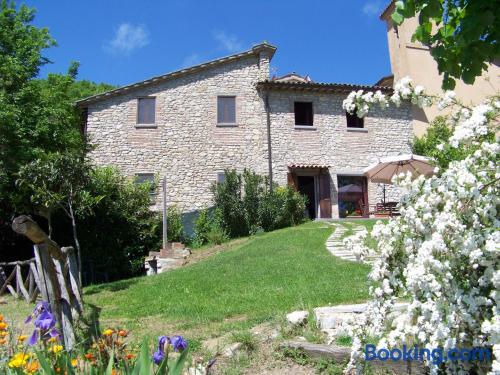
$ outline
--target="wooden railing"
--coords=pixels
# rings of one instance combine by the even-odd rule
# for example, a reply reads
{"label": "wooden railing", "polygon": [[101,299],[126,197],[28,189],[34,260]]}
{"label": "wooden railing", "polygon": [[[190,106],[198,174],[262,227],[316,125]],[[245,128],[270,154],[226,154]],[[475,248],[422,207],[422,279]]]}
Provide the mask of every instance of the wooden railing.
{"label": "wooden railing", "polygon": [[[22,261],[8,262],[0,263],[0,295],[8,292],[16,299],[24,299],[30,303],[35,302],[40,292],[38,271],[35,265],[35,258],[31,258],[33,259]],[[24,273],[25,279],[23,276]]]}

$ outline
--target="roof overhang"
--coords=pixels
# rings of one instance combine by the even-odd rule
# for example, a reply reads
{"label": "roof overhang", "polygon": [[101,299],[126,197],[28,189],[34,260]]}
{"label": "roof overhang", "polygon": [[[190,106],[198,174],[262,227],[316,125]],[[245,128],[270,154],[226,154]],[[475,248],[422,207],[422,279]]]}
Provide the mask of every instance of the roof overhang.
{"label": "roof overhang", "polygon": [[241,53],[231,55],[190,67],[158,76],[149,79],[124,86],[99,94],[82,99],[76,102],[77,106],[82,108],[87,106],[89,104],[115,96],[127,93],[135,89],[141,88],[156,84],[165,81],[188,75],[194,73],[227,63],[251,56],[259,56],[263,52],[268,54],[269,59],[272,59],[277,48],[267,42],[263,42],[254,46],[250,49]]}
{"label": "roof overhang", "polygon": [[387,20],[388,16],[389,18],[393,12],[395,8],[395,4],[393,0],[390,1],[390,2],[380,15],[380,17],[379,15],[380,20]]}
{"label": "roof overhang", "polygon": [[257,84],[257,88],[261,90],[291,91],[317,92],[326,93],[349,93],[354,90],[375,91],[379,90],[385,93],[392,93],[393,89],[391,87],[366,85],[346,84],[335,83],[297,82],[280,82],[265,80],[267,81],[262,81]]}
{"label": "roof overhang", "polygon": [[311,163],[313,164],[303,163],[292,163],[294,164],[289,164],[288,167],[290,169],[327,169],[331,166],[330,165],[324,164],[317,164]]}

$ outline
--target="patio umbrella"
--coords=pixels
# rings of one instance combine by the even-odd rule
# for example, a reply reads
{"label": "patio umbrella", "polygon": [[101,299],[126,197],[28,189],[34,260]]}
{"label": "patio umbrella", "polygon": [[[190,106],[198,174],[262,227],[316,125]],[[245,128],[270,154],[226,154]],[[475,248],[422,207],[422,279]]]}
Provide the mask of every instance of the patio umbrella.
{"label": "patio umbrella", "polygon": [[363,191],[362,187],[359,185],[353,184],[349,184],[344,186],[343,186],[338,189],[338,193],[362,193]]}
{"label": "patio umbrella", "polygon": [[[401,155],[382,158],[376,163],[372,164],[363,171],[364,175],[374,183],[392,184],[392,178],[397,174],[411,172],[413,178],[423,175],[430,178],[434,173],[434,167],[427,158],[418,155],[410,154],[404,154],[406,155]],[[384,186],[384,203],[385,201],[385,184]]]}

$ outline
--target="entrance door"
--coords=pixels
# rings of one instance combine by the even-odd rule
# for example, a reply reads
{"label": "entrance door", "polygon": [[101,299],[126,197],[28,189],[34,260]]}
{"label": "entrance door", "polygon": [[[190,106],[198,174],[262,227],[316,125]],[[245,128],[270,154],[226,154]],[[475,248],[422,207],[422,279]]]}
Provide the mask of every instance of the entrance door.
{"label": "entrance door", "polygon": [[310,219],[316,219],[316,204],[315,181],[315,176],[297,176],[297,189],[299,192],[307,197],[306,210],[307,214]]}
{"label": "entrance door", "polygon": [[339,215],[341,218],[350,217],[354,218],[357,217],[368,217],[368,203],[367,180],[366,176],[346,176],[338,175],[338,197]]}

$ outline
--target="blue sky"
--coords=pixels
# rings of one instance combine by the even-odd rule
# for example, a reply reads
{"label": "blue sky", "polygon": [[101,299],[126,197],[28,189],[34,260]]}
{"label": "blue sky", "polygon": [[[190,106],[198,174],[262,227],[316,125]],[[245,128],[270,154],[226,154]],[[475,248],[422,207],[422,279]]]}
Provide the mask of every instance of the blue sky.
{"label": "blue sky", "polygon": [[25,3],[38,9],[34,24],[48,28],[59,45],[45,53],[54,62],[41,70],[42,77],[49,72],[65,72],[71,60],[80,61],[80,78],[120,85],[134,82],[247,49],[265,39],[279,48],[272,62],[272,71],[279,75],[294,71],[302,75],[309,74],[313,80],[323,82],[373,84],[381,77],[390,73],[385,26],[377,17],[389,0],[245,0],[141,0],[65,0],[31,1]]}

